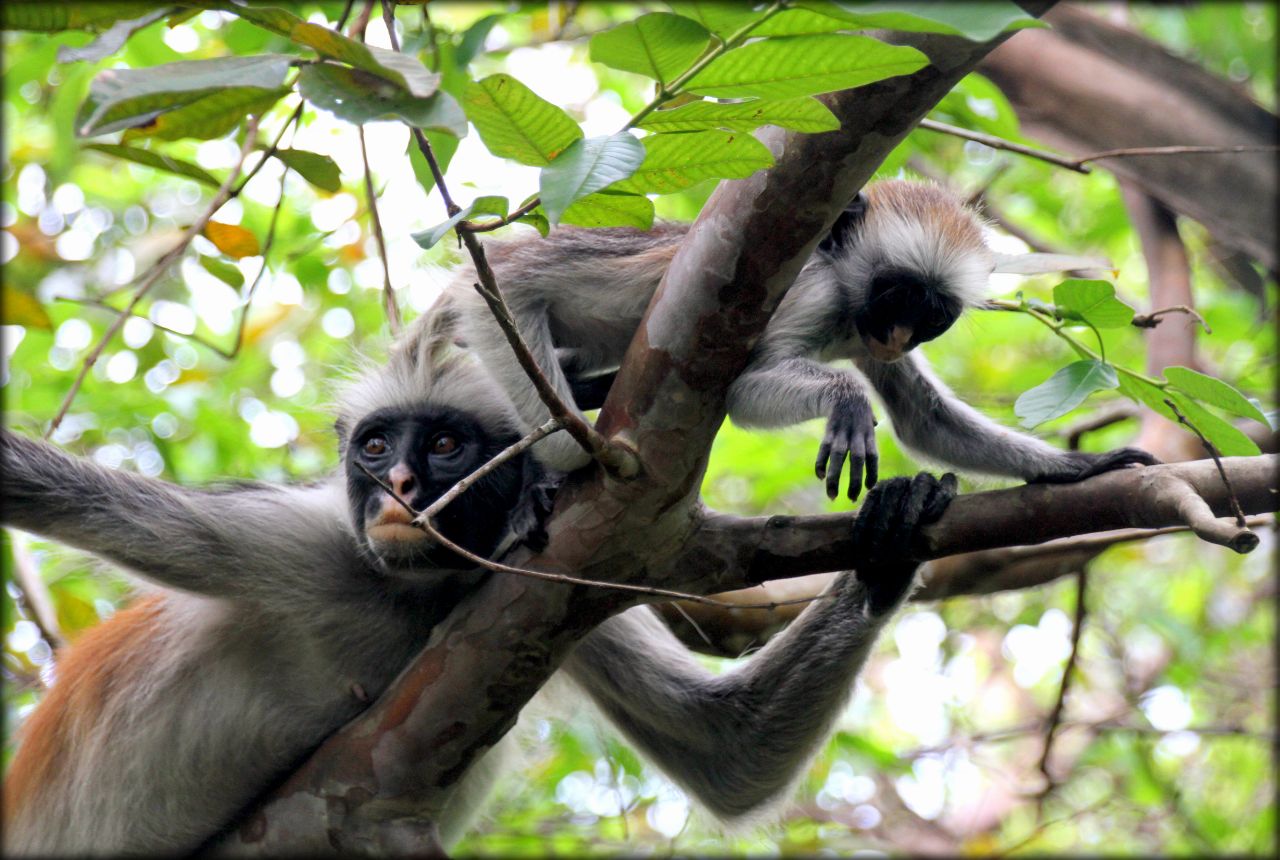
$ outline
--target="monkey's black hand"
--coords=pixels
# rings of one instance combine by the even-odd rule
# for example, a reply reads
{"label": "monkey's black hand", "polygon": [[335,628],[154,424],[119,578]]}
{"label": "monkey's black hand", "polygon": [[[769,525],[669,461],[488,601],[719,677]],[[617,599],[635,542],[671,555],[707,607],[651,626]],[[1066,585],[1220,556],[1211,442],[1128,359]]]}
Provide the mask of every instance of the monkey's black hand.
{"label": "monkey's black hand", "polygon": [[1055,464],[1055,469],[1029,479],[1027,483],[1074,483],[1105,472],[1137,466],[1156,465],[1161,462],[1148,452],[1136,448],[1126,447],[1103,453],[1073,452],[1064,453],[1059,464]]}
{"label": "monkey's black hand", "polygon": [[859,580],[866,586],[869,611],[881,615],[898,604],[912,584],[919,560],[910,555],[910,545],[918,529],[939,519],[957,492],[957,479],[953,473],[946,473],[940,479],[922,471],[913,478],[898,477],[887,480],[871,490],[853,525],[853,535],[858,554],[855,566]]}
{"label": "monkey's black hand", "polygon": [[817,478],[825,478],[828,498],[834,499],[839,494],[841,475],[847,457],[849,465],[848,499],[858,499],[863,483],[863,472],[865,464],[865,486],[869,489],[876,485],[878,478],[878,450],[876,445],[874,416],[869,402],[860,391],[843,395],[831,411],[815,465]]}
{"label": "monkey's black hand", "polygon": [[511,513],[508,522],[508,527],[517,539],[514,546],[523,544],[538,553],[545,548],[548,541],[546,522],[552,512],[555,495],[563,478],[559,473],[547,473],[528,486],[521,502]]}
{"label": "monkey's black hand", "polygon": [[601,408],[617,376],[617,370],[592,376],[572,376],[568,377],[574,401],[579,409],[585,411]]}

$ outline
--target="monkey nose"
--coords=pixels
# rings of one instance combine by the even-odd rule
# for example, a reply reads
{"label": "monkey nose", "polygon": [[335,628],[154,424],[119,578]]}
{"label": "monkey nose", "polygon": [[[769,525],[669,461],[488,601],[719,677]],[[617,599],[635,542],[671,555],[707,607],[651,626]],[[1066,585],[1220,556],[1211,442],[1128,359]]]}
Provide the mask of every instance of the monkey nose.
{"label": "monkey nose", "polygon": [[416,481],[412,471],[405,463],[397,463],[391,470],[388,476],[389,482],[396,494],[408,501],[410,495],[416,487]]}

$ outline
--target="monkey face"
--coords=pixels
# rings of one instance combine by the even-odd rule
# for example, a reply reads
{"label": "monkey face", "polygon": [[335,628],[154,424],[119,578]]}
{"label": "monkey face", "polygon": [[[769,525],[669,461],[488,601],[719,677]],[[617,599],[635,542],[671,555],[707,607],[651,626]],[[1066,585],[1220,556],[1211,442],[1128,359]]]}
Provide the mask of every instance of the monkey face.
{"label": "monkey face", "polygon": [[960,302],[946,294],[935,284],[908,270],[891,268],[877,272],[871,282],[865,303],[854,319],[859,335],[873,358],[886,362],[896,361],[921,343],[934,339],[948,329],[958,317],[961,309]]}
{"label": "monkey face", "polygon": [[[495,438],[476,422],[457,410],[425,408],[412,411],[389,409],[370,414],[355,429],[346,448],[346,471],[353,523],[371,553],[391,569],[425,567],[468,567],[465,561],[437,545],[423,530],[411,524],[415,515],[515,439]],[[447,507],[437,518],[438,528],[448,539],[473,552],[484,555],[493,549],[505,528],[507,515],[519,497],[521,465],[513,461],[492,472]],[[394,497],[382,484],[394,491]]]}

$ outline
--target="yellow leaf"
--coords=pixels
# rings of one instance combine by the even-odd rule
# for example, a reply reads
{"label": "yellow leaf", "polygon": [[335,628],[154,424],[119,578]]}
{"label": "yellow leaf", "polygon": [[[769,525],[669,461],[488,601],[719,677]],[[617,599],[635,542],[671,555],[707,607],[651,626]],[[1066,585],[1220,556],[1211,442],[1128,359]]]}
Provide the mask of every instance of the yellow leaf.
{"label": "yellow leaf", "polygon": [[1,303],[4,323],[48,330],[52,330],[52,323],[45,309],[34,296],[6,284],[3,288]]}
{"label": "yellow leaf", "polygon": [[237,259],[250,256],[257,256],[260,252],[260,246],[256,236],[243,227],[209,220],[203,231],[203,235],[207,238],[222,252],[228,256]]}

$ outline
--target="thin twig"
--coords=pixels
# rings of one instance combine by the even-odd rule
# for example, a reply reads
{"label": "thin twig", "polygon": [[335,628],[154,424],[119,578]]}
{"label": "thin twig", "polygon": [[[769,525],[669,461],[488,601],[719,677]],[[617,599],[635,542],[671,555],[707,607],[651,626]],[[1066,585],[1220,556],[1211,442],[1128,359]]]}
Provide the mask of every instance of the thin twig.
{"label": "thin twig", "polygon": [[1178,421],[1190,429],[1199,439],[1202,445],[1213,460],[1217,468],[1227,492],[1235,516],[1237,528],[1246,528],[1246,517],[1228,477],[1221,461],[1221,455],[1219,451],[1203,434],[1197,427],[1184,416],[1171,399],[1165,398],[1164,402],[1174,414]]}
{"label": "thin twig", "polygon": [[1205,319],[1192,307],[1181,304],[1155,310],[1145,314],[1138,314],[1133,317],[1131,325],[1141,328],[1155,328],[1161,321],[1159,317],[1171,313],[1182,313],[1193,317],[1201,326],[1207,334],[1212,334],[1212,330]]}
{"label": "thin twig", "polygon": [[1076,164],[1083,165],[1088,162],[1107,158],[1156,156],[1190,154],[1230,154],[1254,152],[1280,152],[1280,146],[1272,145],[1234,145],[1222,146],[1200,145],[1171,145],[1165,146],[1131,147],[1106,150],[1091,154],[1076,160]]}
{"label": "thin twig", "polygon": [[528,577],[562,584],[610,589],[727,608],[773,609],[785,605],[811,602],[829,597],[830,593],[756,605],[734,604],[699,595],[662,588],[586,579],[562,574],[514,567],[486,559],[469,551],[453,542],[442,534],[430,523],[422,520],[422,512],[418,511],[385,482],[361,463],[356,463],[358,467],[409,513],[413,518],[412,525],[424,531],[428,536],[446,549],[473,563],[491,571]]}
{"label": "thin twig", "polygon": [[[612,474],[626,479],[638,473],[638,464],[633,454],[617,445],[612,445],[578,414],[565,403],[540,367],[524,340],[503,297],[479,239],[459,224],[457,231],[473,261],[479,281],[473,285],[486,302],[511,346],[520,365],[530,379],[551,416],[562,421],[565,429],[577,442]],[[419,128],[413,130],[415,140],[427,162],[450,215],[460,211],[450,195],[430,144]]]}
{"label": "thin twig", "polygon": [[259,117],[253,117],[248,122],[246,135],[236,164],[202,215],[186,230],[175,244],[153,264],[150,272],[143,280],[127,305],[120,312],[84,360],[81,368],[44,436],[47,440],[60,425],[88,374],[109,343],[120,330],[140,302],[159,281],[171,264],[181,256],[195,236],[201,233],[211,218],[232,196],[232,190],[257,139]]}
{"label": "thin twig", "polygon": [[917,125],[924,129],[946,134],[983,144],[992,148],[1021,154],[1081,173],[1091,173],[1090,169],[1079,161],[984,133],[970,130],[925,118]]}
{"label": "thin twig", "polygon": [[392,50],[399,52],[400,48],[399,42],[395,30],[395,25],[394,8],[393,3],[388,0],[381,0],[381,5],[383,21],[388,33],[389,40]]}
{"label": "thin twig", "polygon": [[521,439],[504,449],[475,471],[460,480],[444,494],[426,508],[419,516],[425,521],[430,521],[441,511],[478,481],[543,438],[561,429],[563,425],[560,419],[552,418]]}
{"label": "thin twig", "polygon": [[383,303],[389,326],[392,335],[399,335],[402,327],[401,319],[391,282],[386,244],[377,205],[367,153],[367,146],[363,125],[357,126],[364,172],[364,185],[376,243],[382,265],[384,276]]}
{"label": "thin twig", "polygon": [[13,584],[20,593],[20,599],[26,610],[26,614],[31,622],[35,624],[42,638],[56,651],[66,644],[48,588],[34,564],[25,538],[16,533],[10,533]]}
{"label": "thin twig", "polygon": [[1060,727],[1066,698],[1071,686],[1073,674],[1078,658],[1080,640],[1087,613],[1086,594],[1087,570],[1083,568],[1077,572],[1077,596],[1071,636],[1071,648],[1065,665],[1054,705],[1046,721],[1044,742],[1037,768],[1045,779],[1045,786],[1037,797],[1037,816],[1042,818],[1045,801],[1058,785],[1049,770],[1049,760],[1052,752],[1054,740]]}

